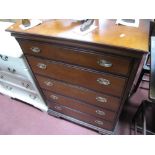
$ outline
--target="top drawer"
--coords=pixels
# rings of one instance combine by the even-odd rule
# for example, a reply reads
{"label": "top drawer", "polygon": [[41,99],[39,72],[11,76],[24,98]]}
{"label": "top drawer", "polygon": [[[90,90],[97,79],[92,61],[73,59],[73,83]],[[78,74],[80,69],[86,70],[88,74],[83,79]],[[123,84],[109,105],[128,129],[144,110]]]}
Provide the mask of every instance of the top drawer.
{"label": "top drawer", "polygon": [[57,46],[50,43],[41,42],[35,41],[31,41],[19,39],[20,40],[18,40],[24,53],[31,54],[37,56],[45,57],[46,58],[55,60],[60,61],[67,62],[73,64],[77,64],[82,66],[87,67],[98,70],[102,71],[106,71],[109,72],[123,75],[128,76],[130,68],[131,59],[129,58],[111,55],[102,54],[98,54],[94,53],[91,51],[86,51],[79,49],[78,50],[67,48],[68,47]]}

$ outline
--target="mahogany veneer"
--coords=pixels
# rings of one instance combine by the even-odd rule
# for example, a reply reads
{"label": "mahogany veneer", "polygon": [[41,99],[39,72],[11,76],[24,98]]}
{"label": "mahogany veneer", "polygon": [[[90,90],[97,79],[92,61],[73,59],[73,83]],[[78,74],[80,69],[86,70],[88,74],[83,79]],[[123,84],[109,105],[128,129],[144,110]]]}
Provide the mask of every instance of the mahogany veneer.
{"label": "mahogany veneer", "polygon": [[80,23],[70,20],[48,20],[37,26],[27,30],[21,30],[19,26],[21,24],[21,20],[8,29],[11,33],[18,41],[25,55],[35,77],[44,98],[49,108],[49,114],[66,119],[98,131],[101,133],[113,134],[123,106],[130,93],[139,66],[145,55],[148,51],[149,45],[149,20],[141,20],[138,28],[119,25],[115,24],[116,20],[95,20],[94,24],[98,27],[95,30],[85,35],[80,35],[75,32],[74,28],[78,27]]}

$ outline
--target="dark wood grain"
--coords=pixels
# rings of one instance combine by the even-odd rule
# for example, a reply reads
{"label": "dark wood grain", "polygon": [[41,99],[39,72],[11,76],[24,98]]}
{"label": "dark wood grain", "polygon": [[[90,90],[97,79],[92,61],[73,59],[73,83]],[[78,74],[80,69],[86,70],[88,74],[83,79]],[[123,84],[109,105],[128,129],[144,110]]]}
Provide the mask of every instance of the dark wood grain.
{"label": "dark wood grain", "polygon": [[[94,125],[108,130],[112,130],[113,128],[113,123],[108,121],[102,120],[104,119],[94,117],[90,115],[83,113],[82,112],[71,109],[56,103],[52,103],[51,105],[50,103],[50,108],[54,110],[55,111],[59,112],[72,117],[80,120]],[[47,101],[48,105],[50,102],[51,101]]]}
{"label": "dark wood grain", "polygon": [[[75,49],[58,45],[57,46],[51,43],[51,44],[45,42],[41,42],[30,40],[26,40],[18,39],[19,42],[21,47],[24,52],[24,53],[36,56],[40,56],[44,58],[65,62],[82,66],[98,70],[103,71],[107,71],[112,73],[124,75],[128,76],[130,69],[130,63],[132,62],[130,58],[117,56],[102,54],[98,54],[93,51],[88,51],[84,49]],[[104,66],[98,63],[102,62],[100,61],[104,61],[112,64],[110,65],[112,66],[108,67]],[[36,53],[31,49],[34,47],[39,48],[40,51]]]}
{"label": "dark wood grain", "polygon": [[[108,134],[114,131],[115,128],[124,104],[128,98],[136,75],[141,61],[144,56],[149,50],[149,27],[150,25],[149,20],[141,20],[138,28],[119,25],[115,24],[116,20],[95,20],[96,29],[86,35],[79,35],[73,32],[73,29],[78,27],[80,23],[69,20],[50,20],[28,30],[21,30],[19,26],[21,21],[18,22],[6,30],[17,39],[31,68],[39,88],[41,89],[43,97],[51,110],[49,110],[49,114],[58,114],[65,119],[72,120],[95,130],[99,131],[106,131]],[[102,59],[112,63],[111,67],[99,66],[98,61]],[[100,117],[93,112],[98,108],[105,111],[107,115]],[[108,85],[98,84],[102,81],[96,82],[98,78],[106,79],[110,82]],[[100,102],[96,101],[96,97],[102,97],[107,99],[107,102],[101,104]],[[31,47],[39,47],[39,52],[35,53],[31,51]],[[46,86],[52,81],[52,86]],[[53,94],[54,100],[50,98]],[[59,100],[54,101],[57,97]],[[41,63],[42,67],[38,67]]]}
{"label": "dark wood grain", "polygon": [[[99,92],[105,92],[116,96],[120,96],[122,95],[125,84],[126,79],[108,74],[92,72],[87,70],[81,69],[77,67],[67,65],[60,63],[58,63],[51,61],[50,62],[46,60],[35,58],[36,57],[27,56],[28,61],[31,66],[31,67],[35,73],[36,73],[50,77],[55,79],[64,81],[81,86],[95,90]],[[101,78],[107,80],[111,83],[108,85],[100,84],[100,83],[96,81]],[[46,69],[40,69],[38,66],[38,64],[44,64],[47,66]]]}
{"label": "dark wood grain", "polygon": [[49,101],[52,101],[52,103],[47,106],[51,107],[51,104],[54,102],[59,104],[70,108],[73,109],[89,114],[103,119],[106,120],[113,122],[114,122],[114,121],[116,114],[115,112],[112,112],[99,107],[93,106],[77,100],[68,98],[69,97],[65,97],[61,95],[56,94],[52,92],[44,90],[44,94]]}
{"label": "dark wood grain", "polygon": [[[89,89],[83,88],[84,87],[79,87],[75,85],[72,85],[68,83],[66,83],[59,81],[48,78],[42,76],[36,75],[37,81],[38,81],[41,88],[44,89],[69,97],[80,100],[89,104],[93,105],[107,109],[111,110],[112,111],[117,111],[119,107],[121,99],[101,93],[98,93]],[[101,99],[103,100],[100,100]]]}

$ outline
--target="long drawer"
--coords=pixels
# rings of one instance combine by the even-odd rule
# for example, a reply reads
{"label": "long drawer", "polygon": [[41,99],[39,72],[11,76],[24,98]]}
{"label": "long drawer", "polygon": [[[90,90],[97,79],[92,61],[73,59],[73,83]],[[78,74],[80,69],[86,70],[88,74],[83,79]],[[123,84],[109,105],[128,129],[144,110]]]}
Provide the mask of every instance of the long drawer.
{"label": "long drawer", "polygon": [[126,80],[127,79],[107,74],[97,72],[93,72],[90,70],[86,70],[86,69],[73,66],[67,65],[53,61],[49,61],[37,58],[31,56],[27,56],[27,58],[32,69],[34,73],[42,74],[43,75],[56,79],[60,80],[81,86],[101,92],[106,93],[121,97],[120,96],[122,95]]}
{"label": "long drawer", "polygon": [[21,88],[29,90],[34,91],[34,89],[30,81],[24,77],[17,75],[19,74],[14,74],[8,73],[4,71],[0,71],[0,80],[6,82],[11,83],[16,86]]}
{"label": "long drawer", "polygon": [[10,96],[10,97],[18,99],[34,106],[38,108],[43,111],[47,111],[48,110],[47,107],[44,102],[40,97],[39,94],[35,93],[30,92],[32,91],[22,89],[13,85],[0,81],[0,93]]}
{"label": "long drawer", "polygon": [[[96,126],[112,131],[113,129],[113,123],[111,122],[106,121],[102,119],[94,117],[90,115],[88,115],[84,113],[82,113],[80,112],[69,108],[56,103],[52,103],[52,104],[49,105],[51,105],[50,108],[51,109],[60,113],[62,113],[66,115],[82,121]],[[50,102],[51,101],[47,101],[48,103],[49,104]]]}
{"label": "long drawer", "polygon": [[[59,104],[70,108],[73,109],[83,112],[103,119],[106,120],[114,122],[115,117],[116,113],[114,112],[109,111],[102,108],[86,104],[83,102],[78,101],[73,99],[68,98],[61,95],[56,94],[52,92],[47,91],[43,90],[44,94],[48,100],[52,100],[51,101]],[[52,104],[47,105],[50,107],[51,105]]]}
{"label": "long drawer", "polygon": [[3,90],[1,93],[11,96],[11,97],[19,99],[24,101],[28,103],[31,103],[36,101],[36,99],[39,105],[39,98],[37,94],[33,93],[28,90],[27,91],[18,87],[15,86],[8,83],[7,83],[0,81],[0,87],[4,88],[0,90]]}
{"label": "long drawer", "polygon": [[68,48],[60,46],[57,46],[49,43],[34,41],[23,40],[19,39],[19,42],[24,52],[24,53],[31,54],[36,56],[40,56],[46,58],[58,61],[61,61],[86,67],[91,68],[102,71],[107,71],[113,73],[124,75],[128,76],[127,75],[129,74],[130,68],[131,59],[126,57],[117,56],[102,54],[97,54],[91,51],[87,51],[78,49],[78,50]]}
{"label": "long drawer", "polygon": [[90,104],[94,105],[114,111],[117,111],[119,107],[120,103],[120,99],[116,97],[109,96],[101,93],[97,93],[94,91],[89,90],[91,89],[86,89],[82,87],[80,87],[73,85],[62,82],[48,78],[42,76],[36,75],[37,81],[38,81],[41,88],[44,89],[57,93],[70,97],[80,100],[84,102],[90,103]]}

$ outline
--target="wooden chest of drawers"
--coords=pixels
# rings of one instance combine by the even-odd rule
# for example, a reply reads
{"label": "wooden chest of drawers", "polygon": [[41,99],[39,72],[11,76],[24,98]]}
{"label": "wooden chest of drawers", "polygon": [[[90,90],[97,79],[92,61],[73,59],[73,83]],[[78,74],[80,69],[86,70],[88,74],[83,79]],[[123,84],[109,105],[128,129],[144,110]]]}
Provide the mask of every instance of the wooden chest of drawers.
{"label": "wooden chest of drawers", "polygon": [[[98,131],[102,133],[110,134],[114,132],[122,107],[128,96],[140,63],[144,54],[148,52],[148,45],[149,23],[147,20],[141,20],[139,28],[134,28],[126,27],[126,29],[121,26],[115,25],[113,20],[104,20],[104,24],[108,24],[109,28],[99,24],[99,20],[94,21],[98,27],[96,30],[85,36],[79,36],[72,31],[71,30],[79,24],[71,22],[71,25],[66,28],[65,24],[65,20],[56,20],[54,21],[46,22],[38,26],[26,31],[21,30],[19,27],[20,22],[9,28],[9,31],[15,36],[21,47],[33,72],[37,82],[42,92],[44,98],[49,108],[49,114],[66,119]],[[130,35],[126,40],[117,35],[121,32],[122,29],[128,35]],[[111,35],[111,28],[116,28]],[[61,28],[57,25],[62,24]],[[137,36],[132,35],[136,32]],[[111,36],[113,39],[109,39]]]}

